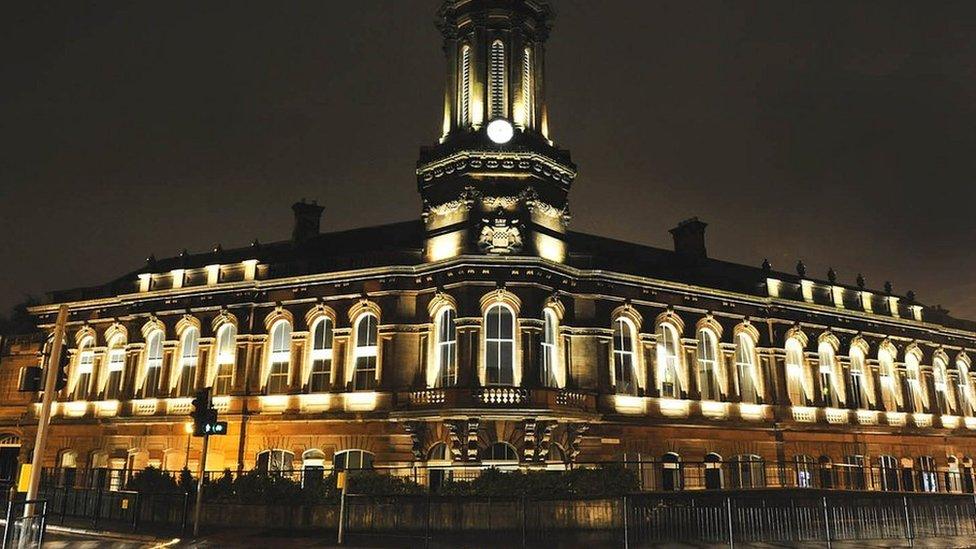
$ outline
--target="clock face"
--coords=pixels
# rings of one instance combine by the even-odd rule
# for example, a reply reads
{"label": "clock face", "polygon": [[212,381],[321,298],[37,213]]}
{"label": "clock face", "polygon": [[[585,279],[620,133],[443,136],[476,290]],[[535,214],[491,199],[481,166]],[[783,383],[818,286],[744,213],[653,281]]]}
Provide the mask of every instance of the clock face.
{"label": "clock face", "polygon": [[514,129],[512,125],[508,120],[502,118],[498,118],[491,121],[487,126],[486,131],[488,136],[491,141],[497,144],[504,144],[509,142],[514,136]]}

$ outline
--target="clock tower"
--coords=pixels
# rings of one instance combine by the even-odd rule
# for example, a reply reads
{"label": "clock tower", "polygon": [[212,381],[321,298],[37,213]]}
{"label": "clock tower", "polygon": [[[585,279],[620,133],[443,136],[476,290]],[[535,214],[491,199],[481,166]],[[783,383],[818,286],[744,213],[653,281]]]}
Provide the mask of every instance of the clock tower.
{"label": "clock tower", "polygon": [[531,255],[562,263],[567,253],[565,234],[568,221],[568,192],[577,172],[568,151],[556,147],[549,135],[544,76],[545,45],[553,13],[542,0],[446,0],[436,15],[439,28],[443,36],[446,61],[443,132],[437,145],[422,148],[417,168],[418,186],[423,202],[426,260],[435,261],[465,254]]}

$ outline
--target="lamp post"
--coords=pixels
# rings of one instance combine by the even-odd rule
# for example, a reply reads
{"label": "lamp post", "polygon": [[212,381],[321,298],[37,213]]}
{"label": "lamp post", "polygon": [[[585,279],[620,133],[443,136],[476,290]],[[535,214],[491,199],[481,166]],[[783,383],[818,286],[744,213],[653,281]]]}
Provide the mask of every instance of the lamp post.
{"label": "lamp post", "polygon": [[193,430],[193,422],[186,422],[184,426],[186,434],[186,449],[185,454],[184,469],[188,469],[188,462],[189,458],[191,437]]}

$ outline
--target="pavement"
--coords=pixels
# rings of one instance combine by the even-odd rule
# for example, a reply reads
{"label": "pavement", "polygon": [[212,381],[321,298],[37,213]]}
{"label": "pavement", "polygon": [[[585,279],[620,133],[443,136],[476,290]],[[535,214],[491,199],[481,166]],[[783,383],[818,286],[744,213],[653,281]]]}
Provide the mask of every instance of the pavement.
{"label": "pavement", "polygon": [[[179,538],[169,538],[52,526],[48,530],[43,547],[48,548],[97,548],[126,549],[203,548],[247,548],[252,547],[281,549],[296,548],[332,548],[347,547],[370,548],[415,548],[428,547],[434,549],[512,548],[521,546],[521,541],[490,535],[432,539],[427,545],[422,537],[392,534],[380,536],[356,534],[348,537],[344,546],[336,545],[335,531],[303,532],[299,535],[285,531],[237,529],[210,533],[194,540]],[[931,548],[976,548],[976,540],[969,538],[932,538],[915,540],[913,544],[906,540],[878,540],[836,541],[831,543],[831,549],[884,549],[900,547]],[[622,540],[596,537],[550,536],[543,540],[534,540],[523,547],[550,549],[574,548],[584,546],[588,549],[617,548],[623,547]],[[767,549],[822,549],[828,546],[823,542],[812,543],[737,543],[734,548]],[[659,549],[715,549],[728,548],[727,544],[676,543],[643,544],[630,543],[631,548],[645,547]]]}

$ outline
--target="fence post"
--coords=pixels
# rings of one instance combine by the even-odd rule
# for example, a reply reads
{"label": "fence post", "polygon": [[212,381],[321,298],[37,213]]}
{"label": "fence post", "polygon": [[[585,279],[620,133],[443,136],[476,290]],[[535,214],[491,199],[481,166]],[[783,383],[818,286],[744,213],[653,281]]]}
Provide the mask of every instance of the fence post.
{"label": "fence post", "polygon": [[522,543],[521,545],[523,549],[526,547],[526,498],[523,494],[520,501],[521,521],[521,539]]}
{"label": "fence post", "polygon": [[431,511],[431,496],[429,491],[427,492],[426,505],[425,528],[425,549],[429,548],[430,542],[430,533]]}
{"label": "fence post", "polygon": [[726,501],[728,528],[728,540],[730,549],[734,548],[734,538],[733,521],[732,510],[731,497],[727,497]]}
{"label": "fence post", "polygon": [[133,532],[136,532],[138,528],[139,517],[141,508],[141,493],[137,492],[136,493],[134,498],[135,500],[133,508],[132,529]]}
{"label": "fence post", "polygon": [[184,496],[182,509],[181,528],[181,532],[185,534],[187,527],[187,523],[189,500],[189,491],[184,492]]}
{"label": "fence post", "polygon": [[823,512],[826,541],[827,548],[830,549],[831,545],[831,536],[829,522],[829,514],[828,510],[827,497],[823,496],[822,500],[823,504]]}
{"label": "fence post", "polygon": [[8,503],[5,520],[6,518],[2,544],[2,549],[7,549],[8,545],[8,541],[11,537],[12,532],[14,531],[13,516],[13,506],[15,505],[15,501],[12,496],[8,501]]}
{"label": "fence post", "polygon": [[93,510],[92,522],[91,523],[93,529],[97,529],[98,520],[100,516],[102,500],[103,493],[103,489],[100,487],[96,489],[96,493],[95,504]]}
{"label": "fence post", "polygon": [[628,499],[625,494],[622,499],[623,513],[624,546],[624,549],[629,549],[629,540],[628,517]]}
{"label": "fence post", "polygon": [[906,528],[906,535],[909,541],[909,546],[914,548],[913,535],[909,512],[907,496],[903,496],[903,503],[905,520]]}

